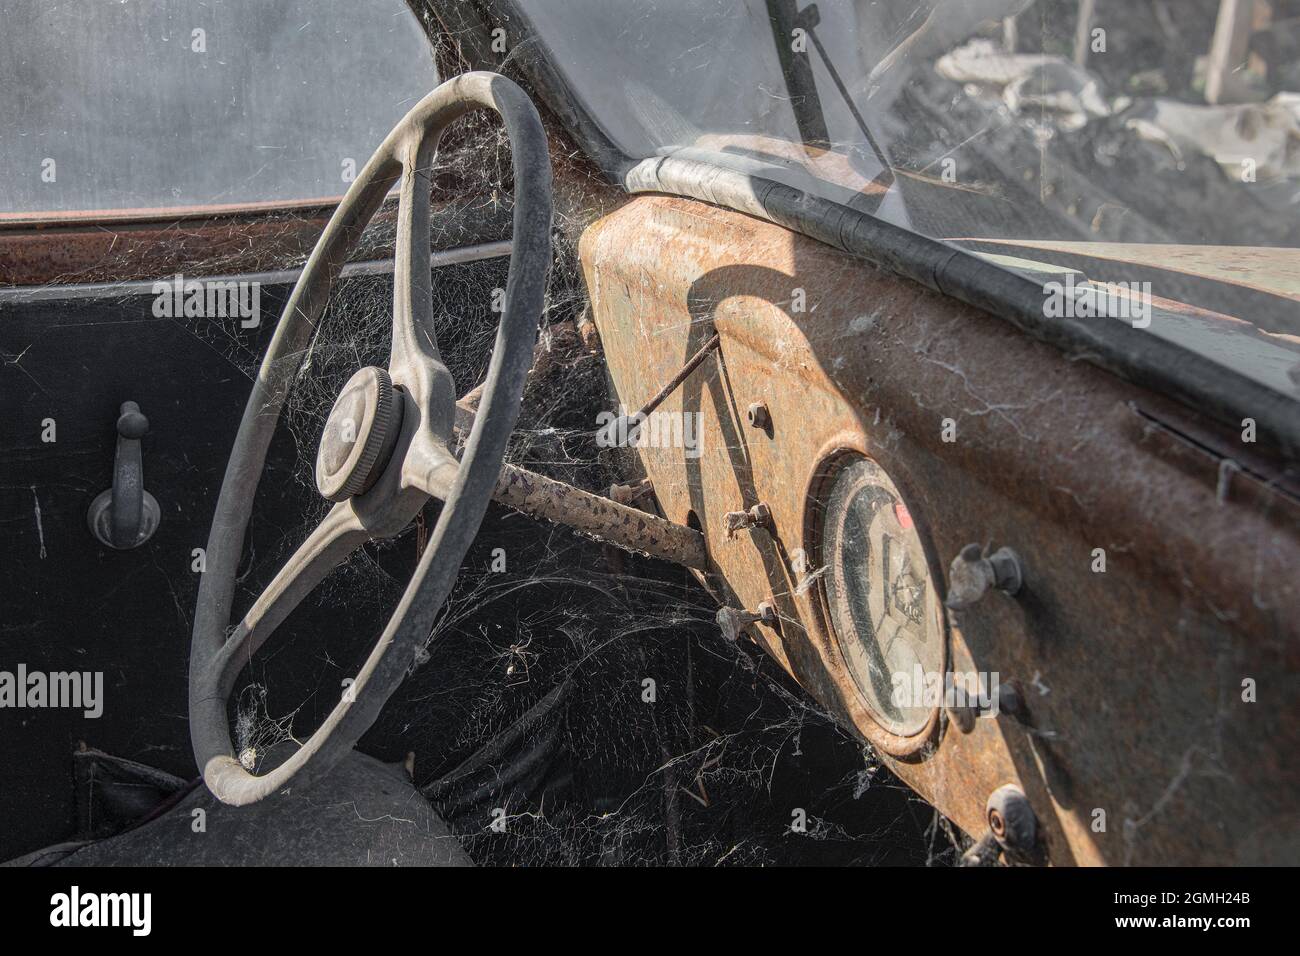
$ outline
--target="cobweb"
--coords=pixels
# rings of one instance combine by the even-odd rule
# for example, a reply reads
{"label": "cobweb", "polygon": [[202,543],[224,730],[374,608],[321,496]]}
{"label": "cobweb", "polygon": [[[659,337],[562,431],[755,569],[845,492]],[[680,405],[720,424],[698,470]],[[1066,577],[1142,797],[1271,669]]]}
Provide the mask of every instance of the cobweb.
{"label": "cobweb", "polygon": [[[870,748],[838,724],[749,640],[727,641],[714,623],[715,603],[685,570],[642,559],[493,506],[413,671],[359,745],[365,752],[405,766],[478,862],[510,865],[605,864],[952,863],[963,844],[955,829],[890,774]],[[305,740],[331,709],[396,605],[437,515],[436,501],[397,537],[358,548],[280,628],[244,672],[230,714],[240,759],[255,767],[279,743]],[[305,352],[286,358],[294,380],[260,484],[239,572],[236,614],[243,611],[328,510],[315,489],[313,469],[318,439],[339,388],[359,367],[386,364],[391,328],[392,275],[350,277],[339,282]],[[531,386],[507,459],[600,494],[623,477],[616,457],[595,443],[596,414],[609,404],[602,362],[595,349],[570,348]],[[434,269],[435,326],[440,349],[462,394],[483,380],[495,334],[494,291],[504,287],[508,260],[497,258]],[[434,248],[464,246],[468,219],[507,227],[477,240],[507,238],[512,189],[507,142],[494,120],[474,119],[465,138],[479,145],[439,154],[434,196],[472,195],[454,222],[434,220]],[[574,247],[581,224],[559,214],[542,336],[543,348],[571,340],[584,321],[587,302]],[[249,331],[224,320],[172,318],[251,384],[291,283],[262,288],[263,327]],[[391,246],[391,225],[368,230],[357,259]],[[222,255],[205,264],[201,275],[230,273],[236,261]],[[267,270],[300,266],[300,259],[266,261]]]}
{"label": "cobweb", "polygon": [[[494,639],[490,628],[480,628],[483,664],[473,693],[460,701],[461,746],[472,754],[423,786],[476,858],[498,863],[722,864],[918,862],[926,858],[922,822],[932,814],[885,772],[872,752],[848,736],[753,646],[722,641],[712,622],[713,604],[696,588],[647,575],[569,574],[542,571],[531,580],[501,587],[554,588],[586,594],[579,604],[541,609],[519,629]],[[472,601],[493,602],[490,585],[467,585]],[[472,748],[483,739],[508,741],[482,759]],[[527,664],[523,686],[511,677],[523,660]],[[646,701],[646,678],[656,681],[654,702]],[[537,701],[512,720],[520,698]]]}

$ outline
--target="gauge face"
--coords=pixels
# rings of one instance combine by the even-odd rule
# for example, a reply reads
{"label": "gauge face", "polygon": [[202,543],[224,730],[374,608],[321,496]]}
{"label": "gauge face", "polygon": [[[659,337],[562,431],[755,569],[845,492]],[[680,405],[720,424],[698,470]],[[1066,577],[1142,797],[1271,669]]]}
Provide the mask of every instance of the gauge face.
{"label": "gauge face", "polygon": [[827,568],[823,587],[832,628],[847,665],[873,717],[886,731],[901,736],[912,736],[925,729],[935,708],[933,700],[927,700],[923,690],[944,668],[943,630],[935,592],[922,545],[909,512],[893,482],[877,464],[860,456],[841,457],[822,500],[821,557]]}

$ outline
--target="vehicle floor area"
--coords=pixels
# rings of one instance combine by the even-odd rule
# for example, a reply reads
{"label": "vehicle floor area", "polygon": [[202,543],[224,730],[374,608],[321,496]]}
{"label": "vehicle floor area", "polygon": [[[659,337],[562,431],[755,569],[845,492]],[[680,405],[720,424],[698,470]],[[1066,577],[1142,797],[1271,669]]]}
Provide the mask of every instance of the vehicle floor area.
{"label": "vehicle floor area", "polygon": [[[189,787],[156,816],[112,838],[81,844],[66,844],[28,855],[10,865],[73,866],[463,866],[473,865],[457,840],[412,783],[401,766],[389,765],[353,750],[330,775],[308,791],[290,791],[245,808],[221,805],[203,785]],[[293,749],[286,746],[278,756],[286,759]]]}

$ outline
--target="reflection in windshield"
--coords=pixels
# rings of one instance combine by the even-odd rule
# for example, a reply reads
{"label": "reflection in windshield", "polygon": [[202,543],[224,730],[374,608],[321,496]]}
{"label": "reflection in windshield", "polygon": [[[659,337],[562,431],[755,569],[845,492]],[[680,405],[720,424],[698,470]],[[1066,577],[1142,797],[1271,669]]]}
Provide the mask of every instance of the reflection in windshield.
{"label": "reflection in windshield", "polygon": [[[1102,300],[1136,291],[1145,309],[1132,324],[1223,361],[1284,394],[1300,395],[1300,68],[1286,51],[1300,10],[1274,3],[1272,20],[1220,17],[1218,0],[1130,3],[1069,0],[662,0],[650,4],[597,0],[550,0],[527,5],[527,16],[582,104],[611,141],[630,159],[665,156],[699,159],[786,184],[933,237],[952,241],[990,261]],[[1225,331],[1248,338],[1226,345]]]}

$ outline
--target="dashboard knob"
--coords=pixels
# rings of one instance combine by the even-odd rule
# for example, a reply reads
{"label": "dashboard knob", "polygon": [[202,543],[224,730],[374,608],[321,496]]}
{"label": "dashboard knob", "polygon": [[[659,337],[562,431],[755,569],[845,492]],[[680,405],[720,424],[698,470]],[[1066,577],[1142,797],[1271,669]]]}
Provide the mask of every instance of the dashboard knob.
{"label": "dashboard knob", "polygon": [[1010,595],[1016,594],[1023,586],[1023,575],[1019,556],[1010,547],[1002,547],[987,556],[979,544],[967,544],[953,561],[950,568],[948,596],[944,604],[951,609],[962,609],[974,605],[991,589],[998,589]]}
{"label": "dashboard knob", "polygon": [[762,623],[772,627],[777,626],[779,618],[772,604],[766,601],[759,604],[755,612],[727,606],[722,607],[716,614],[716,621],[725,636],[730,640],[735,641],[746,627],[755,623]]}

